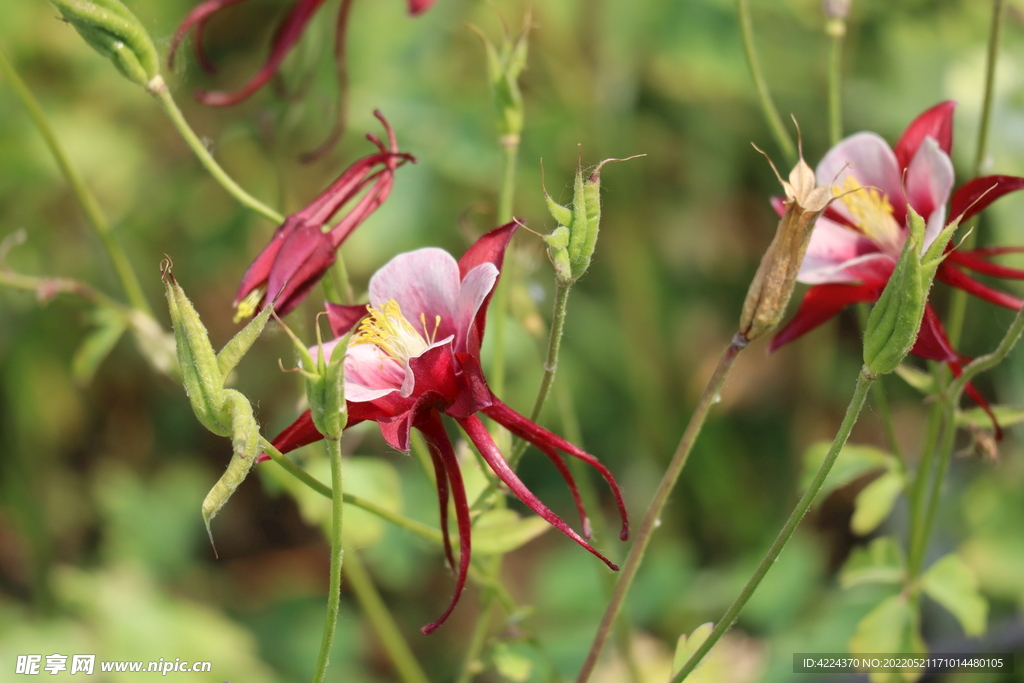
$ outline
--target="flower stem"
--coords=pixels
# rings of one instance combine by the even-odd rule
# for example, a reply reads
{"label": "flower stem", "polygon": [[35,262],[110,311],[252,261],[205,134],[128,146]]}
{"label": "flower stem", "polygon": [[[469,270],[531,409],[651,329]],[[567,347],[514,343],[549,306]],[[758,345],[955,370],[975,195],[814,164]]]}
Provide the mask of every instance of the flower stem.
{"label": "flower stem", "polygon": [[771,132],[778,146],[790,165],[796,164],[797,158],[796,149],[792,139],[783,124],[780,116],[772,99],[770,91],[762,73],[754,42],[753,27],[749,6],[749,0],[737,0],[737,8],[745,54],[758,95],[760,105]]}
{"label": "flower stem", "polygon": [[158,76],[159,82],[150,85],[149,90],[160,104],[180,134],[205,168],[222,187],[244,206],[262,215],[275,224],[283,223],[284,217],[249,194],[232,179],[216,161],[185,119],[162,79]]}
{"label": "flower stem", "polygon": [[841,80],[841,69],[842,51],[846,29],[845,21],[841,19],[830,19],[826,24],[826,33],[830,40],[828,62],[828,103],[830,143],[834,147],[842,138]]}
{"label": "flower stem", "polygon": [[19,75],[2,50],[0,50],[0,70],[8,79],[15,94],[25,107],[81,206],[87,219],[101,239],[115,270],[122,287],[132,307],[152,316],[152,310],[144,295],[138,279],[122,246],[113,233],[109,222],[95,198],[84,182],[50,124],[37,100]]}
{"label": "flower stem", "polygon": [[[440,531],[422,523],[394,512],[384,507],[355,495],[343,492],[343,502],[358,507],[416,535],[438,545],[443,544],[442,536]],[[267,440],[261,438],[261,446],[272,460],[314,491],[328,498],[332,498],[332,489],[321,482],[300,467],[289,458],[284,455]]]}
{"label": "flower stem", "polygon": [[612,631],[626,595],[637,573],[654,530],[658,526],[663,509],[680,475],[711,408],[718,401],[719,393],[739,353],[747,344],[746,339],[737,333],[726,348],[689,422],[670,463],[663,476],[649,506],[618,578],[589,652],[577,678],[577,683],[586,683],[593,671],[605,644]]}
{"label": "flower stem", "polygon": [[[480,655],[484,647],[496,605],[495,594],[489,591],[483,601],[476,619],[463,662],[463,665],[456,683],[469,683],[481,670]],[[489,567],[484,572],[486,578],[497,583],[503,557],[502,555],[496,555],[490,559]]]}
{"label": "flower stem", "polygon": [[[493,366],[490,375],[490,384],[497,396],[504,396],[505,374],[505,321],[508,313],[510,283],[508,278],[509,268],[505,266],[506,276],[499,285],[494,297],[491,332],[494,336],[494,345]],[[513,220],[513,204],[519,143],[517,135],[514,140],[502,141],[502,146],[505,162],[502,181],[498,199],[497,220],[498,225],[505,225]]]}
{"label": "flower stem", "polygon": [[[557,368],[560,349],[567,309],[567,305],[571,284],[556,281],[552,322],[549,333],[549,340],[547,354],[544,365],[544,371],[539,389],[529,417],[531,421],[536,422],[551,390]],[[510,467],[514,468],[525,451],[528,445],[526,441],[519,440],[508,459]]]}
{"label": "flower stem", "polygon": [[[340,602],[341,579],[344,551],[342,539],[343,503],[343,495],[332,495],[332,523],[329,591],[327,605],[327,613],[318,658],[312,679],[313,683],[322,683],[325,677],[335,633]],[[342,492],[342,459],[340,439],[326,439],[327,449],[331,465],[332,492]]]}
{"label": "flower stem", "polygon": [[870,386],[874,383],[874,376],[868,376],[863,369],[858,375],[856,386],[843,421],[828,453],[811,483],[799,501],[766,555],[744,588],[708,637],[671,680],[671,683],[680,683],[697,666],[705,655],[731,626],[764,577],[771,568],[812,504],[848,438],[866,400]]}
{"label": "flower stem", "polygon": [[344,569],[346,578],[362,609],[370,621],[403,683],[429,683],[429,680],[418,662],[388,609],[373,583],[370,575],[356,551],[348,547]]}
{"label": "flower stem", "polygon": [[909,557],[909,576],[912,580],[919,575],[922,568],[927,545],[936,519],[941,490],[951,462],[956,430],[955,414],[966,385],[977,375],[994,367],[1008,356],[1024,331],[1024,308],[1017,314],[997,348],[991,353],[976,359],[964,368],[964,372],[950,384],[943,401],[944,428],[937,473],[933,481],[920,533],[913,537]]}

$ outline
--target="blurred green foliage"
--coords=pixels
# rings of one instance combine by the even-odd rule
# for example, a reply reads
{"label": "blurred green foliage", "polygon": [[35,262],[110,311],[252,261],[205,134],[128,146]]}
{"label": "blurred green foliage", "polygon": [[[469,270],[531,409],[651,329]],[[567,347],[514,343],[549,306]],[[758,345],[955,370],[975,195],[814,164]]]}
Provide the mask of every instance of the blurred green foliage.
{"label": "blurred green foliage", "polygon": [[[152,372],[129,341],[121,340],[94,373],[76,372],[75,355],[94,321],[83,302],[64,296],[42,304],[30,293],[0,287],[0,670],[7,681],[17,654],[96,653],[99,659],[188,659],[213,661],[212,674],[169,674],[167,681],[303,681],[311,674],[323,616],[329,556],[317,523],[325,520],[324,501],[281,495],[292,487],[267,466],[244,483],[213,524],[221,559],[216,561],[203,532],[199,504],[230,458],[230,445],[199,427],[179,386]],[[552,198],[567,203],[580,144],[585,162],[646,152],[648,157],[604,170],[602,230],[592,268],[572,293],[558,382],[578,412],[583,442],[616,473],[633,516],[639,519],[720,350],[734,331],[742,296],[776,224],[767,199],[780,188],[750,142],[772,149],[742,55],[733,3],[728,0],[551,0],[534,4],[528,67],[522,78],[525,115],[514,213],[541,233],[554,229],[539,188],[542,156]],[[355,2],[348,41],[349,126],[338,148],[312,165],[297,160],[330,132],[336,87],[331,56],[335,3],[327,3],[275,82],[239,107],[212,110],[190,102],[194,88],[234,88],[263,62],[278,0],[250,0],[211,22],[206,40],[219,74],[206,77],[184,52],[167,80],[190,121],[241,186],[285,213],[303,206],[369,145],[362,139],[378,106],[395,126],[400,146],[421,161],[398,170],[392,197],[342,248],[356,288],[397,251],[437,244],[457,253],[493,223],[501,166],[482,48],[465,23],[496,33],[503,19],[516,27],[527,2],[442,0],[420,17],[408,18],[402,1]],[[722,614],[774,536],[796,497],[805,448],[834,434],[861,356],[855,323],[846,315],[767,358],[760,343],[742,357],[690,460],[628,601],[635,655],[652,682],[667,679],[677,638]],[[233,333],[231,302],[238,279],[275,227],[240,207],[206,175],[151,99],[120,76],[41,0],[6,0],[0,7],[0,45],[32,89],[123,240],[152,302],[162,302],[158,262],[167,253],[219,348]],[[848,132],[870,128],[892,141],[913,116],[941,99],[958,99],[953,160],[963,181],[978,125],[989,3],[972,0],[854,0],[844,61],[844,118]],[[733,664],[730,681],[791,681],[793,651],[843,652],[859,621],[890,593],[879,583],[839,590],[837,573],[852,549],[868,542],[849,528],[866,475],[832,492],[786,550],[734,631],[722,644]],[[996,462],[968,456],[954,461],[929,562],[958,549],[990,604],[990,642],[966,641],[955,619],[935,604],[925,605],[926,642],[1024,653],[1024,471],[1018,431],[1011,430]],[[511,592],[533,610],[504,630],[485,680],[556,680],[576,673],[603,609],[607,574],[599,562],[557,534],[545,534],[507,556],[505,573]],[[8,256],[20,273],[71,276],[118,295],[110,264],[29,119],[5,82],[0,81],[0,237],[24,227],[30,239]],[[432,681],[452,680],[460,664],[480,591],[471,588],[447,625],[428,639],[417,631],[442,610],[453,584],[437,547],[347,509],[354,544]],[[824,20],[816,0],[753,1],[761,60],[780,109],[799,120],[812,166],[827,147]],[[527,411],[539,381],[552,278],[541,241],[522,230],[510,254],[507,403]],[[414,458],[388,450],[376,430],[363,426],[345,437],[351,491],[436,526],[436,491]],[[1024,174],[1024,4],[1009,1],[992,128],[991,171]],[[274,434],[297,414],[301,387],[295,376],[279,372],[277,358],[292,362],[289,341],[270,327],[238,369],[233,385],[252,399],[266,434]],[[397,680],[355,599],[346,591],[329,680],[359,683]],[[919,452],[925,412],[918,393],[893,376],[885,382],[905,450]],[[1024,243],[1023,197],[1007,197],[980,220],[980,242]],[[163,52],[191,0],[133,0],[128,2]],[[970,355],[992,348],[1011,317],[1008,311],[972,302],[962,348]],[[560,479],[540,458],[527,457],[520,471],[527,485],[568,520],[573,507]],[[1019,354],[979,388],[999,404],[1024,404],[1024,356]],[[866,411],[851,443],[884,444],[877,417]],[[288,320],[308,339],[319,303],[315,296]],[[907,510],[899,501],[877,534],[905,534]],[[594,680],[625,681],[624,665],[613,652]],[[327,461],[315,445],[299,455],[315,469]],[[542,420],[563,432],[553,400]],[[625,548],[606,538],[602,549],[621,559]]]}

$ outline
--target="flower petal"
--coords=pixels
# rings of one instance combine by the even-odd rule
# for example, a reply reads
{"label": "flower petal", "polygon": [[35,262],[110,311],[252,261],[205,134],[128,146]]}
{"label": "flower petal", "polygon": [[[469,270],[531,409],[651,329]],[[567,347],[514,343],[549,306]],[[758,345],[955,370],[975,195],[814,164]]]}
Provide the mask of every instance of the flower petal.
{"label": "flower petal", "polygon": [[798,281],[808,284],[819,284],[827,282],[849,282],[857,278],[835,276],[837,269],[844,264],[871,252],[878,252],[878,247],[860,233],[821,216],[817,222],[812,233],[804,259],[801,264]]}
{"label": "flower petal", "polygon": [[[504,256],[510,241],[518,226],[517,222],[510,222],[484,234],[466,251],[459,261],[460,274],[464,278],[476,267],[484,263],[490,263],[499,271],[498,279],[502,270]],[[471,353],[478,354],[484,332],[487,308],[494,291],[493,287],[478,309],[474,323],[467,339],[466,350]]]}
{"label": "flower petal", "polygon": [[965,221],[983,210],[993,202],[1008,193],[1024,189],[1024,178],[1015,176],[997,175],[976,178],[966,183],[957,189],[953,195],[951,205],[951,217],[956,218],[962,215],[961,221]]}
{"label": "flower petal", "polygon": [[925,111],[910,123],[896,144],[894,150],[900,169],[907,169],[912,160],[918,152],[920,146],[925,139],[930,137],[936,141],[940,149],[948,155],[951,151],[953,130],[953,113],[957,102],[951,100],[940,103]]}
{"label": "flower petal", "polygon": [[397,255],[373,275],[369,284],[370,304],[379,309],[388,301],[394,299],[399,305],[404,316],[415,327],[419,326],[422,317],[432,329],[435,316],[442,316],[437,331],[437,339],[457,334],[458,306],[461,283],[458,265],[453,257],[444,250],[437,248],[424,248]]}
{"label": "flower petal", "polygon": [[371,402],[393,392],[400,392],[405,381],[406,369],[398,362],[387,356],[376,345],[363,343],[350,343],[345,357],[345,390],[346,400],[350,402]]}
{"label": "flower petal", "polygon": [[479,350],[480,339],[476,336],[474,324],[481,309],[492,293],[500,275],[497,267],[490,263],[481,263],[466,274],[461,284],[458,305],[458,315],[456,345],[456,351],[478,354]]}
{"label": "flower petal", "polygon": [[352,330],[367,314],[367,307],[364,305],[345,305],[326,302],[325,307],[332,333],[337,337],[342,337]]}
{"label": "flower petal", "polygon": [[944,262],[938,267],[936,278],[949,285],[960,289],[991,303],[1013,310],[1020,310],[1024,303],[1021,299],[983,284],[959,270],[951,264]]}
{"label": "flower petal", "polygon": [[772,352],[781,346],[794,340],[825,322],[850,304],[860,302],[873,302],[879,297],[884,286],[873,284],[857,285],[835,284],[823,284],[811,287],[806,293],[795,316],[771,341],[768,351]]}
{"label": "flower petal", "polygon": [[949,262],[985,275],[1002,278],[1019,279],[1024,279],[1024,269],[1013,268],[991,262],[981,257],[987,253],[1017,253],[1024,252],[1024,247],[997,247],[994,251],[990,249],[962,250],[952,249],[947,252],[945,259]]}
{"label": "flower petal", "polygon": [[906,196],[910,204],[926,221],[925,249],[931,244],[945,225],[945,210],[954,182],[954,171],[949,156],[941,150],[935,139],[928,137],[923,140],[916,154],[907,168],[905,186]]}
{"label": "flower petal", "polygon": [[[877,188],[888,197],[894,208],[902,204],[901,174],[895,155],[886,141],[876,134],[869,132],[861,132],[844,139],[826,153],[816,170],[816,176],[819,186],[834,183],[841,188],[847,177],[852,177],[862,186],[872,186]],[[832,205],[842,214],[848,218],[845,207],[840,201]]]}
{"label": "flower petal", "polygon": [[267,290],[264,302],[273,301],[278,315],[283,316],[298,306],[309,292],[320,280],[336,259],[336,253],[329,239],[320,229],[318,225],[302,223],[284,241],[277,253],[267,279]]}

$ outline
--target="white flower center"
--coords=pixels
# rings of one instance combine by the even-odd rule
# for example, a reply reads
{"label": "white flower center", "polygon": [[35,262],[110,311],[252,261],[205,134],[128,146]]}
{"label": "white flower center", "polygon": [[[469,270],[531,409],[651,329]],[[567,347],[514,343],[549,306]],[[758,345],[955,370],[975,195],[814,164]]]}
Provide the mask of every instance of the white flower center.
{"label": "white flower center", "polygon": [[377,346],[385,355],[403,364],[407,364],[410,358],[420,355],[430,344],[434,343],[441,320],[441,316],[435,316],[433,330],[428,329],[425,315],[421,313],[420,318],[422,334],[403,315],[398,302],[392,299],[384,303],[379,309],[367,305],[369,315],[361,322],[351,344],[372,344]]}
{"label": "white flower center", "polygon": [[842,186],[843,196],[839,199],[846,207],[851,215],[852,221],[861,232],[885,251],[897,253],[902,249],[901,229],[893,215],[893,208],[885,195],[876,188],[862,186],[853,176],[848,176]]}

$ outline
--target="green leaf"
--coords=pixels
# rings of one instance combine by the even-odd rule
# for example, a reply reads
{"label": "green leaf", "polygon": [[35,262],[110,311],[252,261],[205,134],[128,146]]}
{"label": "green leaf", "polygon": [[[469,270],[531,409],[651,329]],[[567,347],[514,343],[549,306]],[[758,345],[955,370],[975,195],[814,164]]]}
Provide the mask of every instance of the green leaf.
{"label": "green leaf", "polygon": [[85,385],[90,383],[99,366],[112,350],[127,328],[128,322],[124,315],[117,311],[109,308],[100,308],[95,311],[93,318],[97,328],[90,332],[75,353],[72,362],[73,376],[78,384]]}
{"label": "green leaf", "polygon": [[506,508],[485,511],[474,522],[472,542],[473,552],[486,555],[506,553],[518,548],[552,528],[548,522],[537,516],[522,517],[516,512]]}
{"label": "green leaf", "polygon": [[853,551],[840,573],[840,585],[845,588],[867,583],[903,583],[905,572],[905,563],[903,554],[895,538],[887,536],[874,539],[868,546],[857,548]]}
{"label": "green leaf", "polygon": [[888,471],[867,485],[856,497],[854,503],[854,513],[850,521],[851,530],[858,535],[866,535],[878,527],[889,515],[899,495],[905,487],[905,477],[900,471]]}
{"label": "green leaf", "polygon": [[[834,490],[852,481],[870,470],[877,469],[895,470],[899,468],[899,462],[895,456],[883,450],[867,445],[848,444],[842,450],[817,499],[822,501]],[[806,488],[815,475],[832,443],[825,441],[813,443],[804,453],[804,469],[801,487]]]}
{"label": "green leaf", "polygon": [[697,627],[688,637],[685,633],[680,635],[678,639],[673,661],[673,675],[679,671],[709,636],[713,630],[713,623],[709,622]]}
{"label": "green leaf", "polygon": [[[885,599],[862,619],[848,644],[848,648],[851,654],[873,654],[892,653],[925,654],[927,650],[920,633],[919,616],[913,606],[909,602],[907,596],[902,593]],[[921,672],[904,671],[905,672],[872,672],[869,676],[870,683],[911,683],[921,677]]]}
{"label": "green leaf", "polygon": [[896,368],[895,373],[901,377],[908,385],[925,395],[930,395],[936,393],[935,382],[931,374],[919,369],[905,364],[901,364]]}
{"label": "green leaf", "polygon": [[[991,428],[992,420],[982,408],[975,408],[970,410],[958,411],[956,419],[957,424],[962,427]],[[1000,425],[1004,427],[1024,422],[1024,409],[1013,406],[997,405],[991,407]]]}
{"label": "green leaf", "polygon": [[922,576],[922,586],[927,595],[951,612],[959,621],[966,635],[971,637],[983,635],[986,629],[988,606],[987,600],[980,594],[977,577],[969,566],[957,555],[949,554],[939,560]]}
{"label": "green leaf", "polygon": [[529,680],[534,663],[526,657],[515,652],[504,642],[498,642],[494,647],[492,653],[492,661],[499,674],[505,678],[518,683],[522,683]]}

